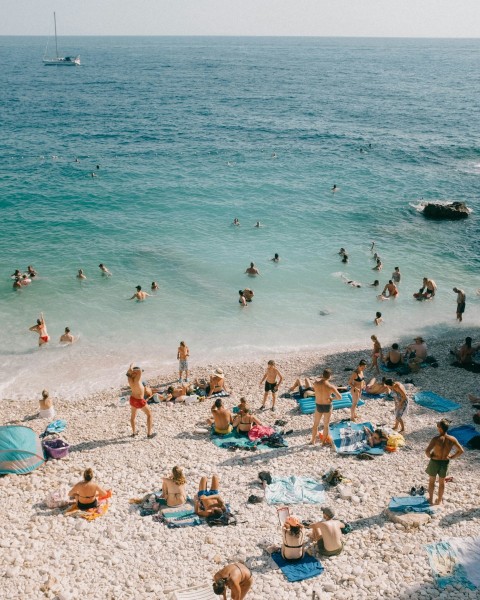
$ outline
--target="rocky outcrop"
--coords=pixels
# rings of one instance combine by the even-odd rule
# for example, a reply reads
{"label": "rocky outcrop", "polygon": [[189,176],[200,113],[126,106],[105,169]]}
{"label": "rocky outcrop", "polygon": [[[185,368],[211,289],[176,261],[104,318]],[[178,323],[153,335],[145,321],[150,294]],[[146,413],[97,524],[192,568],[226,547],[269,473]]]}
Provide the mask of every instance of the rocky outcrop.
{"label": "rocky outcrop", "polygon": [[465,203],[461,202],[455,202],[447,204],[431,203],[426,204],[423,211],[424,216],[431,219],[443,220],[444,219],[453,220],[464,219],[469,216],[469,211]]}

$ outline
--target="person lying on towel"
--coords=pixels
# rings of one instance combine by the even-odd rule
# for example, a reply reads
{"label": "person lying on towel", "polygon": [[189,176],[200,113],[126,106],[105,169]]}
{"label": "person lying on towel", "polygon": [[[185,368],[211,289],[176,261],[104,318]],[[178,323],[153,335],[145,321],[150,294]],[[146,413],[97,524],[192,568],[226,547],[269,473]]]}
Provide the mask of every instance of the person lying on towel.
{"label": "person lying on towel", "polygon": [[325,556],[334,556],[339,555],[342,551],[344,546],[341,529],[345,528],[345,524],[335,518],[333,510],[327,507],[322,507],[323,520],[310,526],[312,530],[311,538],[313,542],[316,542],[319,553]]}
{"label": "person lying on towel", "polygon": [[84,471],[83,480],[75,485],[69,492],[69,497],[74,498],[77,504],[78,509],[83,510],[88,510],[92,508],[96,508],[98,505],[98,498],[105,497],[108,493],[93,481],[93,470],[89,468]]}
{"label": "person lying on towel", "polygon": [[212,477],[210,490],[207,486],[207,477],[202,477],[200,481],[198,492],[194,502],[194,507],[195,513],[201,517],[220,516],[226,511],[226,506],[219,494],[219,480],[218,476],[214,474]]}
{"label": "person lying on towel", "polygon": [[381,447],[382,445],[386,445],[388,437],[385,432],[380,429],[375,429],[374,431],[367,427],[364,427],[364,430],[367,437],[367,442],[370,447]]}

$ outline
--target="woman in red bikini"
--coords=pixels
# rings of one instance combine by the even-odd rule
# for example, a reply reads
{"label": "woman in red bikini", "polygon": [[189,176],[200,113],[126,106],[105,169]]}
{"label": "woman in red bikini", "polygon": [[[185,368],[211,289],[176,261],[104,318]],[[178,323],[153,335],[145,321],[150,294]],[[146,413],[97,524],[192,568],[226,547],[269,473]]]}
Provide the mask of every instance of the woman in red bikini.
{"label": "woman in red bikini", "polygon": [[153,419],[151,411],[145,398],[145,387],[142,381],[142,371],[139,367],[135,367],[131,364],[126,374],[132,395],[130,397],[131,416],[132,438],[137,435],[135,424],[137,411],[140,410],[146,414],[147,422],[147,438],[153,438],[156,434],[152,432]]}
{"label": "woman in red bikini", "polygon": [[50,338],[47,331],[46,323],[42,312],[40,317],[37,321],[36,325],[29,328],[29,332],[30,331],[38,333],[39,337],[39,347],[49,342]]}

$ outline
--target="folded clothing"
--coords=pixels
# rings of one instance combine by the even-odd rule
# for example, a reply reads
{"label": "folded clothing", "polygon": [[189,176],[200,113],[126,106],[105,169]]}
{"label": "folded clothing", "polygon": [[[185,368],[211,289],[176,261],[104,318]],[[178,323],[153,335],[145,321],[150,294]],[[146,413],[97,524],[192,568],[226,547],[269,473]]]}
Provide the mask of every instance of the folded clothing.
{"label": "folded clothing", "polygon": [[296,582],[316,577],[324,572],[324,568],[318,559],[306,553],[304,555],[301,559],[295,560],[287,560],[282,557],[281,552],[273,552],[271,556],[289,582]]}
{"label": "folded clothing", "polygon": [[260,425],[254,425],[248,433],[248,438],[252,441],[259,440],[265,437],[271,436],[276,431],[271,427]]}
{"label": "folded clothing", "polygon": [[429,391],[419,392],[420,393],[415,394],[414,399],[416,403],[420,405],[438,412],[448,412],[459,409],[461,405],[457,403],[442,397],[433,392]]}
{"label": "folded clothing", "polygon": [[323,484],[313,479],[305,477],[287,476],[282,477],[272,477],[272,483],[265,486],[265,497],[268,504],[296,504],[300,503],[309,504],[319,504],[323,503],[325,499],[324,488]]}
{"label": "folded clothing", "polygon": [[404,513],[408,513],[415,512],[432,514],[433,512],[432,508],[424,496],[407,496],[403,497],[392,497],[388,507],[389,510],[393,512]]}

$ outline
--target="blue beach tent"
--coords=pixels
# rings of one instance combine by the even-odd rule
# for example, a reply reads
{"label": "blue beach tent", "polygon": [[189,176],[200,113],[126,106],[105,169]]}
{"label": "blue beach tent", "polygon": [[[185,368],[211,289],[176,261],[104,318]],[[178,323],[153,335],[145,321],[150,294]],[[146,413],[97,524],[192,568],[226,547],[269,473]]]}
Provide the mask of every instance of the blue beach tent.
{"label": "blue beach tent", "polygon": [[23,426],[16,425],[14,426],[0,426],[0,475],[9,474],[23,474],[31,472],[40,466],[45,462],[44,452],[39,437],[31,428]]}

